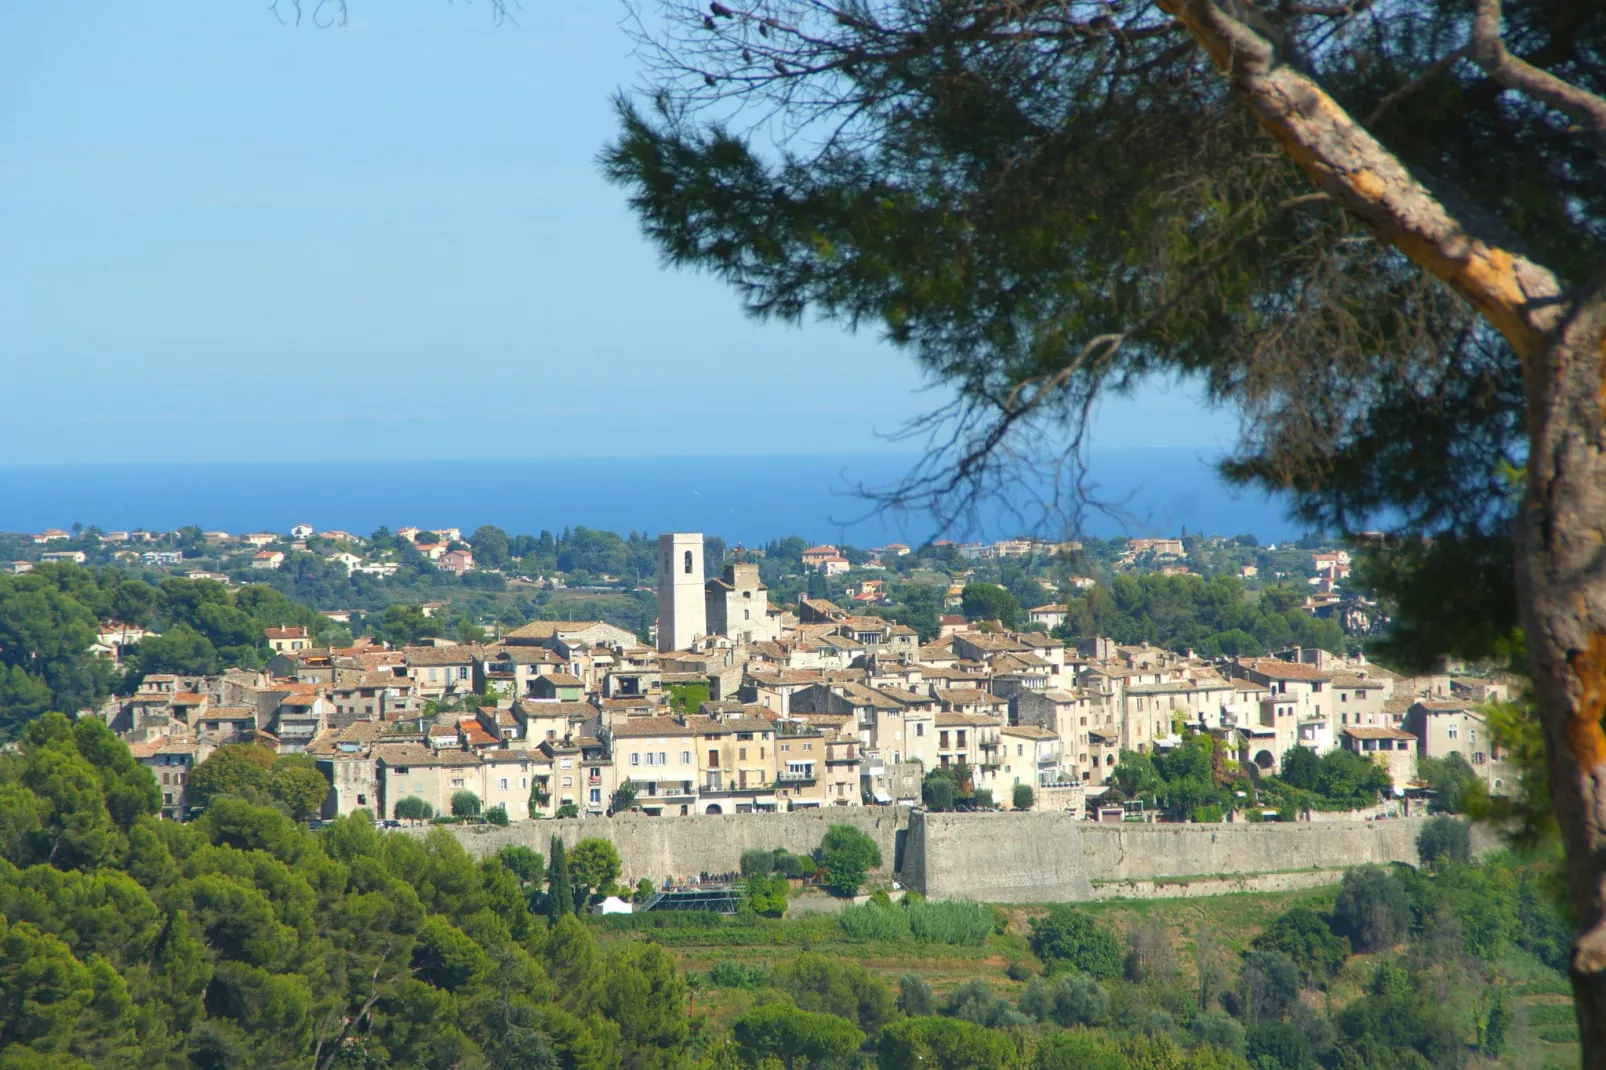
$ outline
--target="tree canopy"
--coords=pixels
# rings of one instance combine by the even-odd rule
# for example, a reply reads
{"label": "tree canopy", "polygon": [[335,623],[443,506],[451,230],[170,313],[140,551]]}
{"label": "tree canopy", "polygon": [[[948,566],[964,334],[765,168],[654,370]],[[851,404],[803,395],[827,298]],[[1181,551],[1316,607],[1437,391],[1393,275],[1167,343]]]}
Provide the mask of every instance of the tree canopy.
{"label": "tree canopy", "polygon": [[973,4],[766,0],[733,8],[664,0],[657,18],[637,23],[652,92],[619,102],[620,132],[603,161],[667,259],[725,279],[753,315],[796,321],[808,313],[877,329],[908,350],[953,399],[910,426],[926,458],[881,500],[961,520],[992,499],[1047,521],[1089,496],[1081,437],[1100,391],[1131,389],[1157,373],[1190,377],[1245,419],[1226,474],[1285,495],[1295,513],[1322,531],[1392,530],[1397,559],[1368,578],[1398,620],[1395,651],[1422,664],[1446,653],[1490,658],[1522,623],[1582,937],[1577,985],[1588,1059],[1606,1059],[1606,744],[1599,694],[1606,693],[1606,431],[1599,391],[1606,359],[1606,10],[1593,0],[1461,0],[1327,4],[1167,0],[1113,6],[1096,0],[981,0]]}

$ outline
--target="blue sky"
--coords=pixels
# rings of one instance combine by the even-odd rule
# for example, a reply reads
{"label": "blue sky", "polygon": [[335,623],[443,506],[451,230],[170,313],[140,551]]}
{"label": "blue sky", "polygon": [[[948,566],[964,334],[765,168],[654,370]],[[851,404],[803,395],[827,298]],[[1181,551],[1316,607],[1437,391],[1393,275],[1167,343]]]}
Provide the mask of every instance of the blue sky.
{"label": "blue sky", "polygon": [[[747,320],[731,292],[710,278],[664,269],[594,159],[613,129],[609,95],[637,77],[616,0],[530,1],[516,26],[494,27],[486,0],[349,0],[354,18],[344,30],[282,27],[258,0],[100,0],[93,4],[6,4],[0,17],[0,464],[108,461],[441,458],[851,452],[893,447],[879,438],[943,397],[925,391],[910,358],[873,337],[814,323],[798,329]],[[1098,420],[1098,445],[1214,447],[1231,439],[1231,421],[1201,408],[1187,390],[1156,385],[1135,399],[1107,402]]]}

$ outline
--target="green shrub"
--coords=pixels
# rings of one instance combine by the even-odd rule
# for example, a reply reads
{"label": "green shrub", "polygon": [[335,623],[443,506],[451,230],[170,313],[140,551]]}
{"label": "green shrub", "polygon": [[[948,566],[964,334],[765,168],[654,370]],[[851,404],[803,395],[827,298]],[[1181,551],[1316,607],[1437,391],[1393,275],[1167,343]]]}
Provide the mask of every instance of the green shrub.
{"label": "green shrub", "polygon": [[1017,810],[1030,810],[1036,801],[1033,790],[1030,785],[1022,783],[1014,785],[1012,792],[1012,807]]}
{"label": "green shrub", "polygon": [[773,851],[758,849],[751,849],[742,852],[740,858],[740,870],[742,877],[749,879],[766,876],[770,873],[774,865],[775,855]]}
{"label": "green shrub", "polygon": [[1299,968],[1306,984],[1323,988],[1337,973],[1350,953],[1349,940],[1334,933],[1317,912],[1304,908],[1294,908],[1275,919],[1262,933],[1253,939],[1252,945],[1256,950],[1281,952],[1289,957]]}
{"label": "green shrub", "polygon": [[819,851],[819,861],[826,874],[822,884],[833,894],[842,897],[854,897],[865,881],[868,872],[881,866],[883,861],[879,846],[867,835],[852,825],[832,825],[824,836]]}
{"label": "green shrub", "polygon": [[1527,1020],[1531,1026],[1544,1026],[1559,1025],[1576,1027],[1576,1011],[1572,1004],[1539,1004],[1528,1007]]}
{"label": "green shrub", "polygon": [[731,960],[727,960],[716,964],[709,972],[709,981],[715,987],[753,990],[768,985],[771,979],[771,973],[766,967],[740,963]]}
{"label": "green shrub", "polygon": [[398,800],[394,807],[394,816],[398,819],[430,819],[433,815],[433,808],[428,802],[418,796],[407,796]]}
{"label": "green shrub", "polygon": [[990,1029],[1026,1023],[1026,1018],[1009,1002],[991,991],[985,980],[973,979],[961,983],[950,994],[944,1013],[951,1017],[964,1020]]}
{"label": "green shrub", "polygon": [[1351,868],[1346,872],[1341,884],[1334,910],[1335,928],[1345,931],[1356,950],[1367,952],[1384,949],[1397,943],[1406,933],[1410,918],[1409,896],[1403,884],[1393,873],[1374,865]]}
{"label": "green shrub", "polygon": [[484,811],[483,820],[494,826],[505,827],[510,824],[509,815],[504,805],[499,804]]}
{"label": "green shrub", "polygon": [[873,1034],[897,1014],[891,989],[879,978],[871,974],[860,964],[815,953],[805,953],[774,970],[775,986],[792,996],[798,1007],[804,1010],[834,1014],[854,1022],[867,1033]]}
{"label": "green shrub", "polygon": [[897,1007],[907,1016],[914,1017],[935,1014],[935,1004],[933,992],[930,985],[920,976],[913,974],[904,974],[898,978]]}
{"label": "green shrub", "polygon": [[1433,867],[1447,862],[1465,864],[1470,860],[1470,831],[1467,822],[1442,814],[1431,818],[1424,824],[1417,837],[1417,843],[1420,860],[1424,865]]}
{"label": "green shrub", "polygon": [[847,937],[857,940],[894,942],[908,939],[912,933],[909,912],[892,907],[884,907],[871,903],[847,907],[838,917],[838,925]]}
{"label": "green shrub", "polygon": [[450,800],[450,809],[453,817],[464,819],[474,819],[480,817],[482,804],[479,797],[472,792],[465,790],[454,792]]}
{"label": "green shrub", "polygon": [[1063,1026],[1099,1026],[1108,1022],[1112,1012],[1111,995],[1093,978],[1085,974],[1073,974],[1062,977],[1053,990],[1052,997],[1053,1002],[1052,1017]]}
{"label": "green shrub", "polygon": [[1535,1030],[1535,1034],[1544,1042],[1556,1044],[1575,1044],[1580,1042],[1580,1035],[1576,1024],[1569,1026],[1546,1027]]}
{"label": "green shrub", "polygon": [[1032,977],[1033,970],[1026,963],[1016,960],[1009,963],[1006,968],[1005,973],[1006,977],[1013,981],[1022,982]]}
{"label": "green shrub", "polygon": [[899,1021],[882,1030],[877,1042],[878,1065],[884,1070],[914,1070],[928,1068],[985,1068],[1000,1070],[1019,1066],[1019,1057],[1013,1042],[1007,1035],[958,1019],[927,1017],[915,1017]]}
{"label": "green shrub", "polygon": [[1069,968],[1088,974],[1098,979],[1113,979],[1122,973],[1124,958],[1121,941],[1086,913],[1068,905],[1054,907],[1047,915],[1032,919],[1031,948],[1051,971],[1060,968]]}
{"label": "green shrub", "polygon": [[732,1032],[744,1061],[749,1065],[780,1065],[786,1067],[830,1067],[847,1065],[864,1042],[865,1034],[851,1024],[829,1013],[813,1013],[781,1003],[772,1003],[749,1010],[733,1023]]}
{"label": "green shrub", "polygon": [[963,901],[945,900],[925,902],[901,912],[907,915],[910,931],[915,938],[923,942],[959,946],[981,946],[993,931],[993,912],[988,906]]}
{"label": "green shrub", "polygon": [[1046,1037],[1037,1049],[1031,1070],[1128,1070],[1132,1064],[1121,1052],[1102,1036],[1081,1032],[1061,1032]]}

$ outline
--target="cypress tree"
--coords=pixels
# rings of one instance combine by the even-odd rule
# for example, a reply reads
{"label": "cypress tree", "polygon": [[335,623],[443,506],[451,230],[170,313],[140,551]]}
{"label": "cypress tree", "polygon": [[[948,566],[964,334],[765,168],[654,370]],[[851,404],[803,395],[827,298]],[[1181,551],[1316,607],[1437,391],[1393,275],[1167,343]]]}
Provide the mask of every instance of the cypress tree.
{"label": "cypress tree", "polygon": [[570,879],[565,846],[560,837],[553,835],[550,843],[548,875],[549,879],[549,915],[554,921],[566,915],[574,913],[573,891]]}

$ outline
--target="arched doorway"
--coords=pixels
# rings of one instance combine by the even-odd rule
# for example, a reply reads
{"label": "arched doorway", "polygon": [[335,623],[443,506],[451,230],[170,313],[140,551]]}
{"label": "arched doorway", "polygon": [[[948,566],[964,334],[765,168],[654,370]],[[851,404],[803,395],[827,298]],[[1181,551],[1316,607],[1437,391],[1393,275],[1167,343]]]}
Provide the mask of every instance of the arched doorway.
{"label": "arched doorway", "polygon": [[723,813],[720,805],[716,803],[707,806],[704,812],[709,815],[719,815]]}
{"label": "arched doorway", "polygon": [[1255,755],[1254,761],[1257,766],[1262,769],[1269,770],[1273,768],[1275,764],[1275,759],[1269,750],[1262,750]]}

